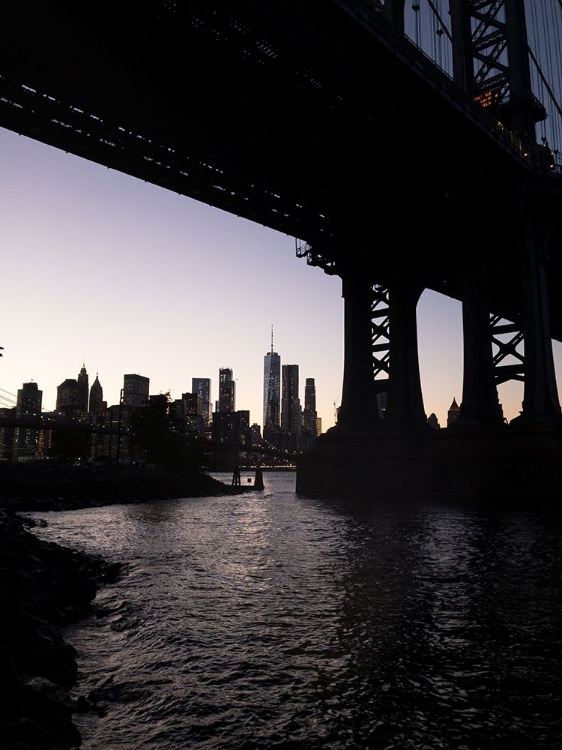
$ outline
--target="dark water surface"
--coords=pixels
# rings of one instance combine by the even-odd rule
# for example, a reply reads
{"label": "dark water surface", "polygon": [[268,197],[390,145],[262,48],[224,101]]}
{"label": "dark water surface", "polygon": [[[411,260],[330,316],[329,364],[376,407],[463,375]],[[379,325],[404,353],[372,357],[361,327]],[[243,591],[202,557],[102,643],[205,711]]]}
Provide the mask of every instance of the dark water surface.
{"label": "dark water surface", "polygon": [[426,501],[353,503],[301,498],[296,495],[294,473],[264,473],[265,491],[240,495],[103,507],[69,512],[28,515],[47,519],[48,525],[35,531],[39,536],[127,564],[122,580],[101,590],[95,601],[96,615],[67,630],[64,637],[78,650],[80,679],[73,696],[90,694],[104,714],[76,714],[84,750],[142,749],[167,750],[366,748],[374,750],[561,750],[562,742],[562,515],[545,511],[462,507]]}

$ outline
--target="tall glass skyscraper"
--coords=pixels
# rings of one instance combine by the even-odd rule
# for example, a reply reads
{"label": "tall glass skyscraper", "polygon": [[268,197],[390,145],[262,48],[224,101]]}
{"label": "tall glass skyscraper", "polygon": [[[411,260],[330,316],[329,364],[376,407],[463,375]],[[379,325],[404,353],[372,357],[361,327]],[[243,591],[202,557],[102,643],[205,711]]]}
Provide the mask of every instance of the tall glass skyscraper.
{"label": "tall glass skyscraper", "polygon": [[299,365],[282,365],[282,397],[281,426],[284,431],[295,435],[299,435],[301,431],[301,408],[299,396]]}
{"label": "tall glass skyscraper", "polygon": [[201,396],[202,402],[202,414],[205,426],[209,426],[211,422],[211,382],[210,378],[192,378],[192,393]]}
{"label": "tall glass skyscraper", "polygon": [[229,368],[221,368],[219,371],[219,385],[218,412],[223,413],[233,413],[235,410],[235,382],[233,379],[233,371]]}
{"label": "tall glass skyscraper", "polygon": [[302,422],[303,430],[311,435],[316,436],[317,434],[317,426],[316,422],[317,418],[316,407],[316,399],[315,378],[306,378],[305,385],[303,418]]}
{"label": "tall glass skyscraper", "polygon": [[280,426],[280,396],[281,374],[281,362],[279,354],[273,350],[273,330],[272,328],[271,341],[271,350],[264,356],[264,388],[263,427],[270,426]]}

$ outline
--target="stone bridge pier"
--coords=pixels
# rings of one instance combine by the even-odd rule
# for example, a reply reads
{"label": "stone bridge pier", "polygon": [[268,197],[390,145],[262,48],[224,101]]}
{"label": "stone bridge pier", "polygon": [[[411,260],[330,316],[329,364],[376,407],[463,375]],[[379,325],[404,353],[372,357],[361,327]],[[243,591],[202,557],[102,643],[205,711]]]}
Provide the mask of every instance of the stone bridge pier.
{"label": "stone bridge pier", "polygon": [[[562,420],[555,374],[546,281],[550,236],[547,222],[538,207],[528,203],[519,216],[522,240],[513,261],[519,265],[520,317],[498,325],[498,316],[491,313],[488,294],[492,276],[486,262],[486,247],[480,252],[465,251],[462,266],[463,384],[459,418],[451,427],[435,430],[427,424],[419,367],[416,307],[425,286],[410,274],[390,273],[385,287],[372,283],[367,274],[356,271],[341,273],[344,304],[344,368],[341,404],[337,424],[318,440],[317,446],[297,462],[297,492],[304,494],[381,497],[388,496],[463,498],[513,501],[531,498],[557,499],[562,485]],[[498,385],[513,377],[525,384],[520,415],[507,424],[498,396]],[[506,356],[514,351],[515,344],[493,352],[500,333],[508,332],[523,350],[515,364],[506,364]]]}

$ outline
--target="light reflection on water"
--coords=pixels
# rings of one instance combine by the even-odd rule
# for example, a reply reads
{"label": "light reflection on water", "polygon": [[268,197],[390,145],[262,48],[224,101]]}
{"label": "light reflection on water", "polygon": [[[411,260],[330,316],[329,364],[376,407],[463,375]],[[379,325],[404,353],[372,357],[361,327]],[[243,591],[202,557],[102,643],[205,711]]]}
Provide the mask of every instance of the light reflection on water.
{"label": "light reflection on water", "polygon": [[529,511],[500,512],[439,504],[372,501],[368,504],[306,499],[294,495],[294,473],[265,473],[265,491],[234,496],[189,499],[44,514],[49,526],[37,529],[38,535],[126,564],[122,580],[102,589],[95,600],[97,615],[67,630],[66,638],[78,649],[81,678],[74,695],[89,695],[105,715],[76,714],[85,750],[138,749],[194,750],[284,748],[347,748],[435,750],[559,750],[562,745],[562,660],[561,519]]}

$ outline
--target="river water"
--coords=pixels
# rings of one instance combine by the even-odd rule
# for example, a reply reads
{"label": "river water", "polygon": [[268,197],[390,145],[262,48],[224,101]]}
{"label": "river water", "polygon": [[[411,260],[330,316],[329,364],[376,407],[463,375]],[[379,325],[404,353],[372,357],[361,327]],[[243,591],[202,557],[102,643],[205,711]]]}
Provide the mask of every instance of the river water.
{"label": "river water", "polygon": [[265,472],[265,491],[239,495],[107,506],[75,511],[26,514],[48,522],[36,535],[125,564],[122,578],[98,592],[94,615],[65,630],[65,637],[78,651],[79,681],[72,696],[88,695],[98,710],[74,715],[86,750],[300,750],[364,748],[371,750],[560,750],[562,743],[562,514],[533,509],[496,509],[444,503],[371,500],[358,503],[297,497],[294,472]]}

